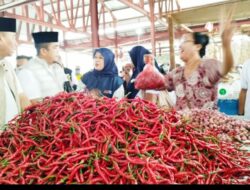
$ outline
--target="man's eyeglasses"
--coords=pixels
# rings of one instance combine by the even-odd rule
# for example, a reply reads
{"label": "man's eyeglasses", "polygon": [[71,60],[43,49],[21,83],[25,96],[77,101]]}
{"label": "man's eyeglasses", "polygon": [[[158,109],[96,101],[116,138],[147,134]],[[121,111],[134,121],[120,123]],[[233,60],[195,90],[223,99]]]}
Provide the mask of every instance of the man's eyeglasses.
{"label": "man's eyeglasses", "polygon": [[192,40],[185,40],[187,41],[183,41],[182,43],[193,42],[195,41]]}

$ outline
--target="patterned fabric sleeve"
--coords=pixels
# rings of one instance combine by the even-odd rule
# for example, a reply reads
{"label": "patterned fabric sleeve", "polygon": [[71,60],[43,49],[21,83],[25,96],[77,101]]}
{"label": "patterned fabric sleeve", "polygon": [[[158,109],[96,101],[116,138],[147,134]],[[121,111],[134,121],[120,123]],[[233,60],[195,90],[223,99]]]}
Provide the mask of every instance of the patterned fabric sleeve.
{"label": "patterned fabric sleeve", "polygon": [[169,91],[174,91],[175,89],[175,82],[179,80],[181,78],[182,72],[181,73],[182,69],[183,68],[179,67],[170,72],[165,75],[165,89],[167,89]]}
{"label": "patterned fabric sleeve", "polygon": [[222,76],[221,77],[220,71],[219,69],[222,63],[220,61],[213,59],[206,59],[208,60],[204,60],[203,65],[203,67],[205,72],[205,76],[207,76],[204,78],[208,80],[206,82],[208,86],[212,86],[218,82]]}

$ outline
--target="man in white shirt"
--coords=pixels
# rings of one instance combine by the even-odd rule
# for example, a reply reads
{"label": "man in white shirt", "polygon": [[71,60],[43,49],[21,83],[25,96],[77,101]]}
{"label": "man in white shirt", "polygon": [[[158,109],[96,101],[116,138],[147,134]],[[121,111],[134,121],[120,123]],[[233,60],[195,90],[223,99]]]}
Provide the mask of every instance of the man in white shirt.
{"label": "man in white shirt", "polygon": [[17,44],[16,41],[16,19],[4,18],[0,17],[0,134],[4,130],[6,126],[5,124],[12,119],[18,114],[20,113],[22,109],[29,105],[30,103],[26,96],[24,95],[16,76],[14,69],[11,65],[5,58],[12,55],[16,49]]}
{"label": "man in white shirt", "polygon": [[239,115],[244,115],[246,119],[250,119],[250,90],[249,92],[250,86],[250,59],[243,64],[243,66],[241,74],[241,90],[239,98]]}
{"label": "man in white shirt", "polygon": [[55,62],[58,62],[59,55],[58,32],[39,32],[37,33],[33,33],[32,35],[35,42],[35,47],[37,51],[37,56],[29,61],[29,63],[23,66],[23,69],[18,73],[18,77],[25,92],[31,100],[32,102],[36,102],[41,100],[46,97],[55,95],[63,91],[64,82],[67,81],[67,78],[62,67]]}

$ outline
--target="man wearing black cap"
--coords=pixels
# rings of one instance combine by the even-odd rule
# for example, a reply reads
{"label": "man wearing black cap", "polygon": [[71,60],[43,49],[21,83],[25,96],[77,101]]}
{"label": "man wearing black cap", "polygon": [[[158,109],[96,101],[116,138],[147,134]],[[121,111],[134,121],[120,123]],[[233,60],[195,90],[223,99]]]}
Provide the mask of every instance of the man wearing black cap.
{"label": "man wearing black cap", "polygon": [[6,128],[5,124],[18,114],[23,109],[30,104],[29,100],[27,98],[23,93],[22,89],[16,76],[14,69],[11,65],[5,58],[12,55],[15,52],[17,44],[16,41],[16,19],[4,18],[0,17],[0,133]]}
{"label": "man wearing black cap", "polygon": [[58,61],[59,55],[58,32],[39,32],[37,33],[33,33],[32,35],[35,42],[35,47],[37,51],[37,56],[29,61],[18,74],[19,79],[25,92],[32,101],[36,102],[48,96],[53,96],[64,90],[63,85],[67,78],[61,66],[55,63]]}

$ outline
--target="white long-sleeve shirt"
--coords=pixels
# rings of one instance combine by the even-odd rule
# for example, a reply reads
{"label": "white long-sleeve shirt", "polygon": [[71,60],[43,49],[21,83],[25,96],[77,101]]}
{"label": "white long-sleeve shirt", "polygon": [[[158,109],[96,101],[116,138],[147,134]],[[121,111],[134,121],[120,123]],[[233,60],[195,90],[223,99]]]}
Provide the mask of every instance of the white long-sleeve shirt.
{"label": "white long-sleeve shirt", "polygon": [[67,78],[62,67],[59,65],[55,63],[50,65],[44,60],[37,57],[36,57],[31,60],[28,64],[24,65],[23,69],[19,71],[17,75],[19,79],[24,91],[30,99],[39,99],[44,98],[48,96],[53,96],[59,93],[60,92],[64,91],[63,85],[66,80],[67,82]]}
{"label": "white long-sleeve shirt", "polygon": [[245,118],[250,119],[250,59],[246,61],[243,65],[243,66],[241,74],[241,87],[242,89],[246,89],[247,91],[245,103],[244,114]]}
{"label": "white long-sleeve shirt", "polygon": [[23,91],[19,82],[15,74],[14,69],[9,62],[4,59],[0,60],[0,87],[1,85],[0,94],[0,107],[1,105],[0,112],[0,134],[2,130],[2,125],[6,124],[8,122],[16,116],[20,111],[20,106],[19,95],[24,92]]}

